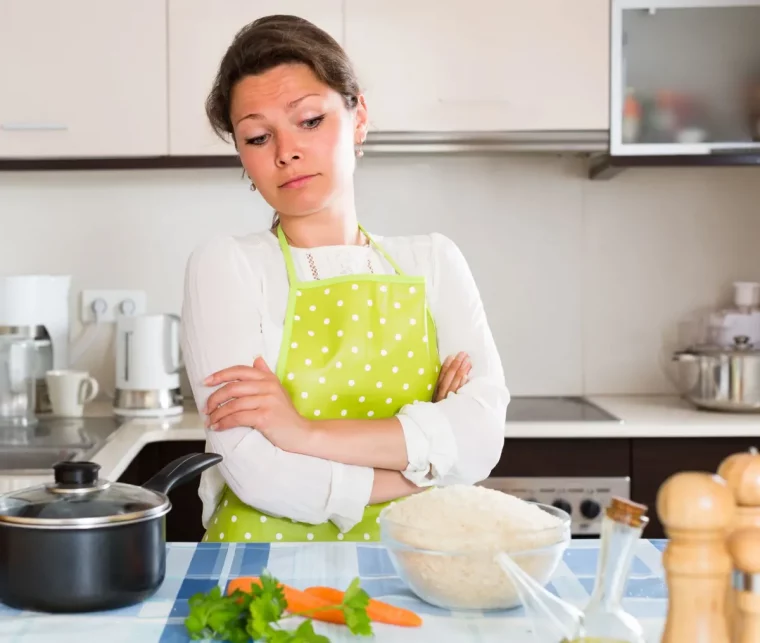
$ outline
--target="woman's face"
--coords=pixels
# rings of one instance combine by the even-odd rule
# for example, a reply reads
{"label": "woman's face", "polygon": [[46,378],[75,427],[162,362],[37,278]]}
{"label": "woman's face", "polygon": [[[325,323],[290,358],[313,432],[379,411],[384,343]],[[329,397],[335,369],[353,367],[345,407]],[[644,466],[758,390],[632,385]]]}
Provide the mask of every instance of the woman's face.
{"label": "woman's face", "polygon": [[348,110],[340,94],[319,81],[307,64],[283,64],[259,75],[245,77],[233,87],[230,114],[234,130],[234,138],[244,169],[262,196],[278,213],[288,216],[303,216],[324,210],[351,192],[355,162],[355,145],[366,137],[367,115],[363,96],[355,110]]}

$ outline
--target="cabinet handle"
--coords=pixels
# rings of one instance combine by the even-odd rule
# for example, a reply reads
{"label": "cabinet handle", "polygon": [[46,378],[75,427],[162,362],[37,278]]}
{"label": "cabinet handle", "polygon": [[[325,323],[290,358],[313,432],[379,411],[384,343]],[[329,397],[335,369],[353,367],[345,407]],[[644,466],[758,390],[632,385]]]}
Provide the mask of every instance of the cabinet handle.
{"label": "cabinet handle", "polygon": [[0,129],[7,131],[63,131],[68,130],[68,126],[62,123],[46,122],[9,122],[7,123],[0,123]]}

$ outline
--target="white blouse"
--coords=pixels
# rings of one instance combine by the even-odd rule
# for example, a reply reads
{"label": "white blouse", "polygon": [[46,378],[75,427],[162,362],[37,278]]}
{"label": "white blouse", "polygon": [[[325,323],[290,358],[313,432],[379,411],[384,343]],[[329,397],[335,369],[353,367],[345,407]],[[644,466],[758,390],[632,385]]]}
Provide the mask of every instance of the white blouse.
{"label": "white blouse", "polygon": [[[418,486],[472,483],[485,479],[499,460],[503,446],[505,417],[509,398],[501,362],[471,271],[456,244],[439,233],[424,236],[375,238],[407,274],[426,276],[428,302],[436,327],[441,360],[462,350],[468,353],[473,364],[468,383],[441,402],[406,405],[398,414],[406,442],[409,465],[403,474]],[[269,230],[242,237],[217,237],[201,245],[191,254],[186,269],[182,317],[182,351],[195,399],[200,413],[214,388],[204,387],[203,380],[213,372],[232,365],[249,364],[260,354],[275,371],[282,337],[289,285],[284,260],[276,238]],[[248,426],[207,433],[206,450],[223,455],[223,462],[202,474],[199,493],[203,503],[203,523],[206,528],[226,483],[242,501],[268,514],[315,525],[330,520],[345,533],[361,520],[372,489],[375,470],[283,451]],[[368,273],[393,274],[393,267],[371,246],[331,246],[305,249],[291,248],[299,280]]]}

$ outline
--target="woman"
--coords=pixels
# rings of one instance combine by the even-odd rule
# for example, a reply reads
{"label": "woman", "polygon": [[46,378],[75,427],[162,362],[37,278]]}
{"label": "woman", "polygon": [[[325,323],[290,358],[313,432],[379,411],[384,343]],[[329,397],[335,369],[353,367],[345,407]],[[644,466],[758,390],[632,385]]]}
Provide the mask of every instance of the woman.
{"label": "woman", "polygon": [[195,249],[187,265],[183,311],[183,351],[198,410],[207,416],[207,449],[225,457],[221,465],[202,476],[203,521],[210,541],[319,541],[379,539],[377,516],[384,504],[434,485],[471,484],[487,477],[501,455],[508,394],[501,364],[469,266],[456,246],[441,234],[374,239],[356,222],[353,174],[367,131],[367,106],[347,56],[335,40],[309,22],[292,16],[269,16],[241,29],[224,57],[206,106],[210,122],[219,134],[231,136],[251,184],[276,212],[273,229],[240,238],[220,237]]}

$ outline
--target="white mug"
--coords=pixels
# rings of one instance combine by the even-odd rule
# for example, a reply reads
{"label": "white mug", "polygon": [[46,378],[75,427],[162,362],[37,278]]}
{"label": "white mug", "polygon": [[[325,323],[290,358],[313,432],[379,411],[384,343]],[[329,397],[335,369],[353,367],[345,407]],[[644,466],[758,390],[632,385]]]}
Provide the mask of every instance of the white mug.
{"label": "white mug", "polygon": [[98,382],[85,371],[67,370],[55,370],[46,372],[46,379],[53,415],[67,417],[74,417],[83,416],[83,405],[90,402],[98,395],[99,389]]}

